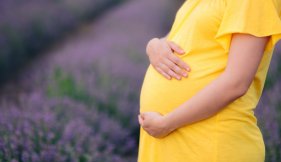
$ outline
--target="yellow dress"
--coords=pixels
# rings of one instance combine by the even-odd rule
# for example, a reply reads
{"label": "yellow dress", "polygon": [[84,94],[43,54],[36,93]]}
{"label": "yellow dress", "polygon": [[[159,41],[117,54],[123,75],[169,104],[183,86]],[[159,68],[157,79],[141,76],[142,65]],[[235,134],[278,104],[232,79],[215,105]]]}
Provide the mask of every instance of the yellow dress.
{"label": "yellow dress", "polygon": [[167,39],[173,41],[181,46],[187,53],[183,55],[177,55],[183,60],[190,65],[192,70],[189,74],[189,78],[184,78],[180,81],[175,79],[169,80],[165,78],[154,69],[152,65],[149,65],[146,72],[140,94],[140,112],[155,111],[166,114],[173,110],[193,96],[221,74],[226,67],[231,39],[233,33],[245,33],[257,36],[270,36],[270,40],[267,45],[260,65],[253,81],[249,89],[246,94],[228,105],[217,114],[209,118],[180,128],[164,138],[158,139],[153,137],[148,134],[140,127],[140,132],[138,162],[264,162],[265,156],[265,147],[262,134],[257,124],[257,120],[254,111],[262,93],[274,46],[281,37],[281,0],[186,0],[176,13],[173,25]]}

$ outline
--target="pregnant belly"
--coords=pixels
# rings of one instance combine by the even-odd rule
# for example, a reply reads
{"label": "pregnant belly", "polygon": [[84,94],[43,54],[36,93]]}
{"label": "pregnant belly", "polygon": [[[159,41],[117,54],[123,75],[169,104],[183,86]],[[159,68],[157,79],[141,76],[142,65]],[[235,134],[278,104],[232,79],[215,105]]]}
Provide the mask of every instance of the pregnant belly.
{"label": "pregnant belly", "polygon": [[165,114],[171,111],[189,99],[216,78],[217,78],[224,68],[224,64],[215,64],[206,66],[197,64],[192,64],[190,61],[189,64],[192,68],[192,70],[187,78],[183,78],[180,80],[173,79],[169,80],[156,71],[152,65],[150,64],[146,72],[140,94],[140,112],[155,111],[160,113]]}

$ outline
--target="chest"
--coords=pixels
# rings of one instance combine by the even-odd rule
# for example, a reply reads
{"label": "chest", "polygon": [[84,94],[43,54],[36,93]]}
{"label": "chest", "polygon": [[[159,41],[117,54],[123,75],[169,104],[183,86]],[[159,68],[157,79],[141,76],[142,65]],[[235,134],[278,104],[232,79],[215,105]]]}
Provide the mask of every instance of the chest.
{"label": "chest", "polygon": [[213,38],[217,32],[220,25],[221,20],[222,20],[225,8],[225,1],[223,0],[188,0],[183,3],[183,4],[179,9],[176,15],[173,28],[172,27],[172,32],[180,34],[180,35],[186,39],[190,36],[196,36],[196,38],[204,37],[205,38]]}

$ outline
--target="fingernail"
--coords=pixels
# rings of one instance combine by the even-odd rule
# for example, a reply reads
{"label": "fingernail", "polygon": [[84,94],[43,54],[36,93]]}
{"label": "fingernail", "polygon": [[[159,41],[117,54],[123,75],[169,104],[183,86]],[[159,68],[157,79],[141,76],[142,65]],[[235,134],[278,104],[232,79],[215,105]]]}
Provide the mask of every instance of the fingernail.
{"label": "fingernail", "polygon": [[188,73],[183,73],[183,77],[184,75],[186,78],[187,74]]}

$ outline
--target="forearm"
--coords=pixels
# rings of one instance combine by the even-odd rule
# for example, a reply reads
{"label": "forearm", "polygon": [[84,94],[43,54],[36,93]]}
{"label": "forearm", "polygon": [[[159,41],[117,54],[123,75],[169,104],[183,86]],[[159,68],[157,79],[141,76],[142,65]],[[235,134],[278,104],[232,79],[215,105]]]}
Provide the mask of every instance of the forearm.
{"label": "forearm", "polygon": [[190,99],[177,108],[173,111],[165,115],[166,121],[168,126],[173,130],[183,126],[189,124],[208,118],[214,115],[224,107],[238,98],[242,96],[245,92],[245,87],[243,87],[238,83],[234,83],[231,79],[230,74],[224,73],[213,81],[207,86]]}

